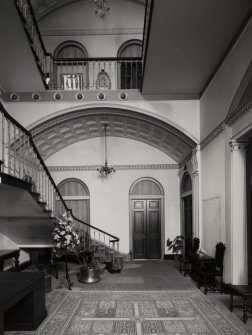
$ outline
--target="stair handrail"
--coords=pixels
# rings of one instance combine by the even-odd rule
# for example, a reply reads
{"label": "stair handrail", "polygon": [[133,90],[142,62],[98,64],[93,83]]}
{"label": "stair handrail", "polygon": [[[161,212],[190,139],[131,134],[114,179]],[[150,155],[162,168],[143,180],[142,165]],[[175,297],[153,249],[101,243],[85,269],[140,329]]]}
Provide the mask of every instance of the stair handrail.
{"label": "stair handrail", "polygon": [[[41,75],[42,80],[46,89],[48,89],[48,84],[46,80],[48,71],[47,71],[50,66],[49,64],[49,67],[46,60],[48,56],[49,58],[49,62],[51,62],[52,54],[46,51],[46,50],[39,28],[37,22],[30,0],[13,0],[16,7],[19,15],[22,21],[25,32],[28,38],[31,49],[35,57],[38,68]],[[29,24],[27,18],[23,12],[21,7],[27,5],[29,10],[30,18],[31,19],[30,24],[32,27],[32,35],[34,31],[35,32],[36,32],[37,39],[36,44],[34,38],[28,30],[25,25],[25,24]],[[38,52],[36,47],[37,42],[39,47],[42,52],[42,55]]]}
{"label": "stair handrail", "polygon": [[99,228],[93,226],[75,217],[73,213],[72,214],[72,209],[68,209],[68,210],[70,213],[73,219],[81,223],[83,223],[90,228],[92,228],[100,232],[109,236],[115,240],[115,242],[119,242],[120,240],[119,238],[111,234],[106,232]]}
{"label": "stair handrail", "polygon": [[119,238],[103,230],[93,226],[75,217],[72,210],[67,205],[59,190],[52,177],[38,150],[33,140],[31,133],[16,120],[8,113],[1,102],[0,103],[0,110],[3,114],[5,118],[15,125],[15,126],[23,131],[28,137],[31,145],[38,158],[40,163],[44,170],[51,183],[53,186],[56,193],[64,207],[67,212],[71,215],[73,219],[82,224],[97,231],[114,239],[116,241],[114,242],[119,242]]}
{"label": "stair handrail", "polygon": [[45,171],[55,190],[60,199],[64,206],[67,211],[69,210],[61,194],[58,189],[58,188],[53,179],[50,173],[41,156],[35,144],[34,143],[31,133],[16,120],[8,113],[1,102],[0,103],[0,109],[3,114],[4,114],[5,118],[13,123],[16,127],[20,129],[28,136],[30,143],[38,158],[40,163]]}

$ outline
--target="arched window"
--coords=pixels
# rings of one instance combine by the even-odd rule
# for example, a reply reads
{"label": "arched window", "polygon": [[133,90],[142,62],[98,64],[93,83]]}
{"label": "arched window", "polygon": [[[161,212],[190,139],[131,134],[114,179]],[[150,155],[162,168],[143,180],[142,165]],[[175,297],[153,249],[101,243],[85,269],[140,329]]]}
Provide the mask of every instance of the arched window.
{"label": "arched window", "polygon": [[86,49],[81,43],[74,41],[66,41],[62,43],[55,49],[54,54],[54,58],[88,58],[88,54]]}
{"label": "arched window", "polygon": [[[72,209],[73,214],[76,218],[89,224],[90,219],[89,208],[90,197],[89,190],[85,183],[78,179],[73,178],[69,178],[62,181],[58,186],[58,188],[61,194],[69,209]],[[61,203],[57,198],[56,207],[56,211],[57,215],[62,215]]]}
{"label": "arched window", "polygon": [[[120,62],[119,75],[119,79],[120,77],[119,83],[120,89],[139,89],[141,85],[142,75],[142,62],[139,60],[125,60]],[[142,49],[142,42],[139,40],[131,40],[122,44],[118,51],[117,58],[130,58],[141,57]]]}
{"label": "arched window", "polygon": [[55,50],[54,55],[54,84],[55,82],[54,89],[73,90],[83,90],[84,87],[87,87],[88,81],[88,64],[84,59],[88,58],[88,54],[86,49],[83,45],[78,42],[74,41],[65,41],[58,46]]}

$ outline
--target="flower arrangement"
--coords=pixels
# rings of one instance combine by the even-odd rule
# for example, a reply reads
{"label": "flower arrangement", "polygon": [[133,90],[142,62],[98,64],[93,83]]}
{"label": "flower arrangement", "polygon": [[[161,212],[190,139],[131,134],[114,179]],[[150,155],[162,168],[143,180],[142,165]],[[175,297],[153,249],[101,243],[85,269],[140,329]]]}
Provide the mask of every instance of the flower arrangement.
{"label": "flower arrangement", "polygon": [[72,223],[72,218],[67,217],[67,216],[66,212],[61,217],[56,220],[54,229],[52,234],[53,236],[54,243],[54,247],[52,251],[52,258],[61,256],[61,250],[64,249],[64,250],[76,252],[77,248],[80,243],[80,240],[77,233],[74,231],[70,224]]}

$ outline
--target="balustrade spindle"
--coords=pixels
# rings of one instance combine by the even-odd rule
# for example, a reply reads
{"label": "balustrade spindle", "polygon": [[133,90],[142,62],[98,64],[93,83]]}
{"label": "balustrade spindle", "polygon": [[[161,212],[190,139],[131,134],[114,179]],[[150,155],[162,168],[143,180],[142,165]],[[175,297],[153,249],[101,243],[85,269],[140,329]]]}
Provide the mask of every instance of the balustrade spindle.
{"label": "balustrade spindle", "polygon": [[9,120],[7,121],[8,123],[8,141],[7,139],[8,143],[7,142],[8,149],[8,174],[11,174],[11,151],[10,147],[11,139],[11,124]]}
{"label": "balustrade spindle", "polygon": [[22,130],[18,129],[18,176],[21,180],[21,147],[22,149],[21,144],[22,144],[21,141],[21,131]]}

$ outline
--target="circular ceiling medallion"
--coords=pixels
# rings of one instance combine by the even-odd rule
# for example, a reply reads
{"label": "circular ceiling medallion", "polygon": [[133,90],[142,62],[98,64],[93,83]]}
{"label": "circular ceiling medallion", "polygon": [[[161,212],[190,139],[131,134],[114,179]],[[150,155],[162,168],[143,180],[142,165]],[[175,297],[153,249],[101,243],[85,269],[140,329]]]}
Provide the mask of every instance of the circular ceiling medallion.
{"label": "circular ceiling medallion", "polygon": [[83,101],[85,97],[86,96],[82,93],[78,93],[75,95],[75,99],[79,101]]}
{"label": "circular ceiling medallion", "polygon": [[120,100],[124,100],[123,101],[128,99],[128,94],[124,92],[120,93],[119,96]]}
{"label": "circular ceiling medallion", "polygon": [[54,99],[58,101],[62,100],[63,96],[61,93],[55,93],[54,95]]}
{"label": "circular ceiling medallion", "polygon": [[39,101],[41,98],[40,94],[38,93],[33,93],[32,95],[32,99],[35,101]]}
{"label": "circular ceiling medallion", "polygon": [[98,99],[103,101],[106,100],[106,94],[102,92],[100,93],[99,93],[97,97]]}
{"label": "circular ceiling medallion", "polygon": [[13,101],[18,101],[20,98],[19,94],[15,93],[11,93],[10,95],[10,99]]}

